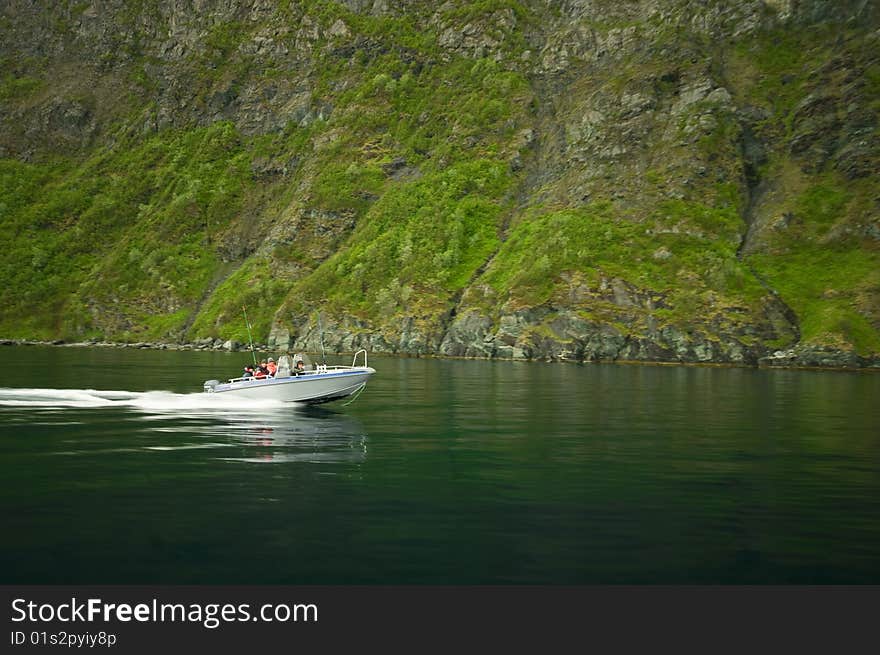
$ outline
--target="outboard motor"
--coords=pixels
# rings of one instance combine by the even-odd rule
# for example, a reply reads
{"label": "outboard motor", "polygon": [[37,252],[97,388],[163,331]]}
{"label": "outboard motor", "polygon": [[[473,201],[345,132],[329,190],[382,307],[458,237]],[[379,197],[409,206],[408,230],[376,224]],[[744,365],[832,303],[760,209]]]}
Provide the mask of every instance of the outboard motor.
{"label": "outboard motor", "polygon": [[204,382],[204,391],[207,393],[212,393],[215,391],[215,387],[220,384],[219,380],[208,380]]}

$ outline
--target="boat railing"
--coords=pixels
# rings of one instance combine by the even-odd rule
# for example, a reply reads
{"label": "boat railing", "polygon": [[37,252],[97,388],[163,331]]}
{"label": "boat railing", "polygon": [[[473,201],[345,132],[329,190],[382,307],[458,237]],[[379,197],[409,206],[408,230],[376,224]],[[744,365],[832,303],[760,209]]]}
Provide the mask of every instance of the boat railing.
{"label": "boat railing", "polygon": [[[314,373],[323,373],[344,370],[349,370],[353,368],[368,368],[367,359],[367,352],[364,348],[355,353],[351,366],[341,365],[314,364]],[[363,366],[359,367],[357,364],[357,359],[362,352],[363,354]]]}
{"label": "boat railing", "polygon": [[366,349],[359,349],[354,355],[352,363],[352,368],[356,367],[356,362],[359,354],[363,353],[364,362],[363,367],[367,369],[367,353]]}
{"label": "boat railing", "polygon": [[[367,368],[368,366],[366,349],[360,349],[354,355],[351,366],[337,365],[315,364],[313,370],[308,370],[304,371],[299,375],[312,375],[325,373],[334,371],[347,370],[354,368],[362,368],[357,366],[357,358],[363,353],[363,368]],[[247,381],[270,380],[276,377],[269,375],[264,377],[249,376],[245,377],[238,377],[229,379],[227,383],[235,383]]]}
{"label": "boat railing", "polygon": [[[364,349],[360,349],[354,355],[351,366],[337,365],[315,364],[315,372],[320,373],[331,371],[348,370],[355,368],[368,368],[367,359],[367,351]],[[359,367],[357,364],[357,359],[362,352],[363,354],[363,366]]]}
{"label": "boat railing", "polygon": [[230,378],[227,383],[233,383],[246,381],[250,381],[265,380],[272,379],[273,376],[266,375],[261,377],[253,376],[246,376],[244,377]]}

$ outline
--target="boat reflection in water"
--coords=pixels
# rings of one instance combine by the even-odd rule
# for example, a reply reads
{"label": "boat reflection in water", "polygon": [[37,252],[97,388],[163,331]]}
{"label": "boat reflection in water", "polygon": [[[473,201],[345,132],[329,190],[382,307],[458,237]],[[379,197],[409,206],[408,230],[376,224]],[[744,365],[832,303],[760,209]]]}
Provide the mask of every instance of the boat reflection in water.
{"label": "boat reflection in water", "polygon": [[355,463],[364,461],[367,453],[366,435],[360,422],[353,417],[317,407],[302,407],[293,412],[288,409],[265,414],[255,424],[251,418],[240,424],[232,423],[232,444],[238,448],[238,454],[225,454],[215,458],[219,460],[231,462],[266,463],[300,462],[311,463]]}
{"label": "boat reflection in water", "polygon": [[[365,459],[367,438],[362,425],[356,418],[336,410],[269,399],[228,398],[223,394],[180,394],[167,391],[134,392],[85,389],[0,389],[0,408],[9,421],[41,427],[47,435],[63,436],[55,455],[118,455],[140,453],[188,454],[188,458],[205,461],[266,463],[271,462],[357,463]],[[136,434],[141,437],[135,442],[120,443],[119,434]]]}
{"label": "boat reflection in water", "polygon": [[206,412],[170,418],[166,415],[153,430],[186,437],[186,443],[147,445],[147,450],[205,449],[206,459],[225,462],[264,463],[302,462],[309,463],[357,463],[366,458],[366,435],[360,422],[351,416],[312,406],[287,407],[262,407],[255,411],[229,410]]}

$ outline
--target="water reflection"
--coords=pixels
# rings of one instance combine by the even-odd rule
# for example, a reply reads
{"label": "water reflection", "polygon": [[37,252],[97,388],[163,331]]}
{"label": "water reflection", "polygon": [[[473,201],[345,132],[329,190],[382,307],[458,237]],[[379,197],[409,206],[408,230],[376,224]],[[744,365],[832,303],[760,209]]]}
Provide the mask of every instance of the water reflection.
{"label": "water reflection", "polygon": [[294,462],[317,463],[356,463],[366,460],[367,438],[363,427],[356,418],[330,410],[301,406],[263,406],[256,410],[243,410],[239,408],[214,408],[182,413],[142,413],[144,431],[168,437],[159,439],[160,443],[145,445],[143,450],[164,451],[206,449],[205,458],[216,461],[248,463],[277,463]]}
{"label": "water reflection", "polygon": [[[377,358],[379,374],[353,406],[330,405],[314,408],[231,401],[192,391],[193,385],[238,360],[221,354],[132,352],[67,354],[51,389],[0,389],[0,515],[12,539],[0,540],[0,581],[9,583],[332,584],[874,584],[879,581],[880,415],[876,412],[880,375],[657,366],[582,365]],[[44,382],[31,350],[5,350],[10,369],[30,372],[16,381],[33,388]],[[169,371],[188,371],[175,379]]]}
{"label": "water reflection", "polygon": [[[237,404],[206,394],[181,394],[164,391],[155,392],[101,391],[89,389],[0,389],[0,424],[28,426],[39,429],[43,438],[56,441],[58,447],[50,452],[57,456],[98,455],[130,453],[171,453],[193,451],[190,457],[212,461],[258,463],[304,462],[309,463],[359,463],[366,458],[366,431],[357,419],[335,410],[267,401]],[[139,435],[133,445],[131,434]]]}
{"label": "water reflection", "polygon": [[319,408],[304,407],[292,412],[288,409],[264,413],[255,425],[250,417],[244,422],[228,422],[225,427],[230,438],[230,445],[239,448],[238,456],[222,456],[215,459],[234,462],[265,463],[294,462],[323,463],[331,462],[346,463],[364,462],[367,452],[367,437],[360,422],[352,417]]}

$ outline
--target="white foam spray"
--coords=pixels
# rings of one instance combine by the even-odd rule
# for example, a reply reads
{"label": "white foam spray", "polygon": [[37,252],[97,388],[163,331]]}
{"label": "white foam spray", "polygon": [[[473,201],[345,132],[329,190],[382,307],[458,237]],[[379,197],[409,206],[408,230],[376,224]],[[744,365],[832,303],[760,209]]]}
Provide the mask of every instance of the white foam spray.
{"label": "white foam spray", "polygon": [[284,404],[277,400],[231,399],[212,394],[200,393],[181,394],[165,391],[134,392],[111,390],[77,389],[0,388],[0,406],[15,407],[26,407],[46,409],[61,408],[77,408],[86,409],[119,407],[158,413],[171,412],[185,412],[191,410],[244,410],[279,408]]}

